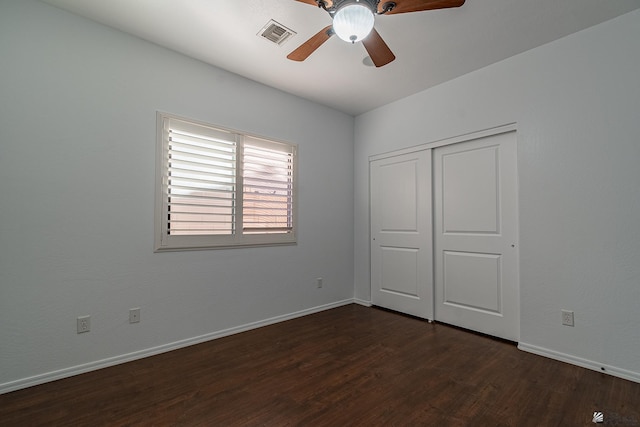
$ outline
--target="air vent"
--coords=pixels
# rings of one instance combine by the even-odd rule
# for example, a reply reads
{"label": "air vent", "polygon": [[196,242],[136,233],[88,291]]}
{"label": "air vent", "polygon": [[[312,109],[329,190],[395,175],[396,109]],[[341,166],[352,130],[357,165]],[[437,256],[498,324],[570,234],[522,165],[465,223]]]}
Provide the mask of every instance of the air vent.
{"label": "air vent", "polygon": [[273,20],[270,20],[257,35],[276,44],[281,45],[296,33]]}

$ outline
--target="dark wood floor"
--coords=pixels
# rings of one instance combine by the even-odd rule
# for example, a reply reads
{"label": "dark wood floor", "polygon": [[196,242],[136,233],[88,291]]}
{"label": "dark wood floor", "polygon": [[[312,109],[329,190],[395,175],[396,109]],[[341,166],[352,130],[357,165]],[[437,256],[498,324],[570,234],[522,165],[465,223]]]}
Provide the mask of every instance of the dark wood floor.
{"label": "dark wood floor", "polygon": [[434,324],[378,309],[350,305],[117,366],[6,394],[0,396],[0,426],[110,426],[133,425],[178,426],[573,426],[592,426],[593,411],[603,411],[605,419],[604,425],[640,426],[640,384],[635,383],[519,351],[514,345],[440,324]]}

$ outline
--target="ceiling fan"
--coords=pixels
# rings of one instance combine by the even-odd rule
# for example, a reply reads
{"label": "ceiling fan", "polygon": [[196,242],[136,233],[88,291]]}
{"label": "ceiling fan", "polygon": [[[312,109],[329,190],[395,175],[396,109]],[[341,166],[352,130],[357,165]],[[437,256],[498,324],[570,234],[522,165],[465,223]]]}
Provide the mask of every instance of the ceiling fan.
{"label": "ceiling fan", "polygon": [[316,6],[327,11],[333,20],[333,24],[324,28],[288,55],[288,59],[296,61],[303,61],[324,43],[335,34],[343,40],[353,43],[361,41],[375,66],[380,67],[393,61],[395,56],[374,27],[374,15],[387,15],[412,12],[457,7],[462,6],[466,0],[397,0],[393,1],[379,0],[295,0],[300,2]]}

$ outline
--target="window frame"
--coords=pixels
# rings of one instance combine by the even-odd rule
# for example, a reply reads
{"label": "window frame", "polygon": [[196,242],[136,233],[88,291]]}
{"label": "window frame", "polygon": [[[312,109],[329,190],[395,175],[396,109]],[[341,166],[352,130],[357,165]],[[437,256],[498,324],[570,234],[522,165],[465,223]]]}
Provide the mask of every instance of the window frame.
{"label": "window frame", "polygon": [[[297,217],[298,181],[297,177],[298,163],[298,145],[277,140],[191,119],[184,118],[171,114],[157,111],[156,150],[155,208],[154,217],[154,252],[202,250],[248,247],[292,245],[297,244]],[[169,128],[172,120],[183,122],[190,126],[210,128],[215,131],[227,132],[233,134],[236,146],[235,173],[236,180],[234,194],[235,205],[234,226],[235,231],[231,234],[219,235],[172,235],[168,234],[169,226],[167,219],[169,212],[168,194],[169,180],[168,174],[169,150]],[[245,234],[238,224],[242,225],[244,189],[243,180],[244,170],[243,163],[245,139],[257,140],[267,145],[275,146],[280,145],[285,146],[292,156],[291,215],[292,226],[290,232],[278,233],[255,233]]]}

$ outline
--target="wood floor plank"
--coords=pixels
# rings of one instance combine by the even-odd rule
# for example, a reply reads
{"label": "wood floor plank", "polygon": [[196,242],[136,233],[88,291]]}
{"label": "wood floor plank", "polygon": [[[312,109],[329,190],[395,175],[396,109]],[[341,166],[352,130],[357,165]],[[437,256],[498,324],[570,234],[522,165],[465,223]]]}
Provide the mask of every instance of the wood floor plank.
{"label": "wood floor plank", "polygon": [[379,309],[350,305],[147,358],[6,394],[0,396],[0,426],[368,426],[590,426],[593,412],[597,410],[605,413],[605,425],[640,426],[640,384],[635,383],[520,351],[513,344],[439,324],[435,324]]}

